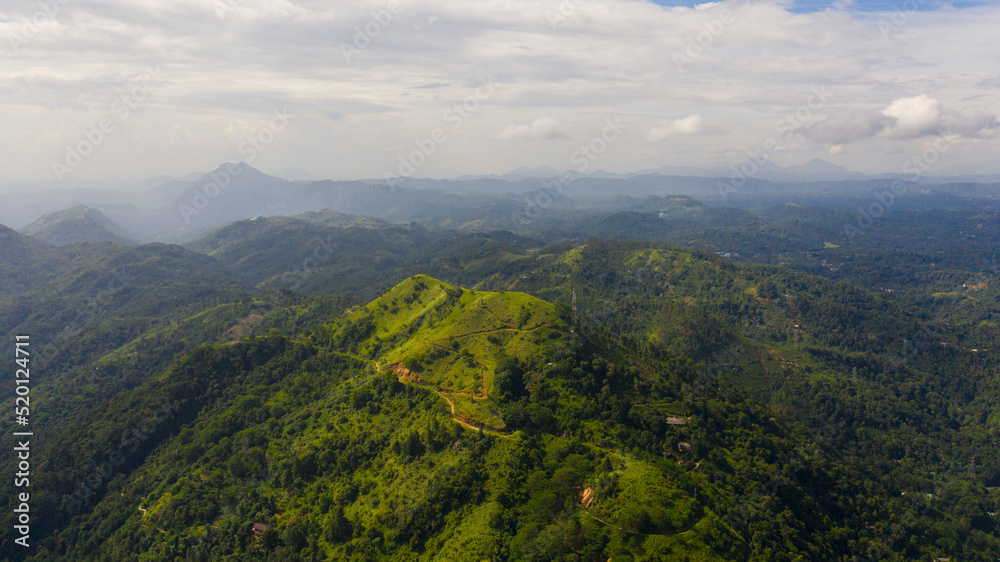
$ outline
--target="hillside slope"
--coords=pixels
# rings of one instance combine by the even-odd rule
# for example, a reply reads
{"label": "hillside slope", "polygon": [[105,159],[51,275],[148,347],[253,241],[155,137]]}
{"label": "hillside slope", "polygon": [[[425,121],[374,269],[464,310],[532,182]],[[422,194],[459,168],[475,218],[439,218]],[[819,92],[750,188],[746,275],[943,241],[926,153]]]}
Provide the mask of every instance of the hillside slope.
{"label": "hillside slope", "polygon": [[0,224],[0,292],[4,296],[16,296],[52,278],[55,272],[53,270],[59,260],[59,252],[44,242],[32,238]]}
{"label": "hillside slope", "polygon": [[[763,548],[812,554],[847,548],[835,532],[839,499],[827,495],[823,481],[852,487],[824,455],[795,450],[802,438],[768,421],[766,412],[714,388],[692,401],[680,389],[695,380],[694,364],[680,357],[650,357],[621,346],[596,331],[586,336],[568,331],[566,311],[523,294],[462,291],[426,277],[414,277],[369,304],[294,339],[277,334],[199,348],[141,387],[120,394],[57,436],[40,462],[49,465],[39,476],[39,548],[34,559],[161,560],[243,558],[290,561],[309,558],[462,560],[494,557],[531,560],[616,557],[652,560],[685,556],[693,560],[742,560]],[[454,419],[445,397],[464,391],[472,403],[493,402],[507,426],[500,431],[473,431]],[[758,502],[754,474],[793,456],[806,468],[785,486],[789,496],[781,504]],[[753,525],[773,525],[782,510],[813,525],[777,541],[749,542],[741,536],[750,514],[738,508],[754,501]],[[393,361],[419,368],[411,376],[375,366]],[[433,357],[438,341],[459,341],[459,352]],[[459,355],[468,338],[481,338],[470,358]],[[253,522],[273,526],[257,540],[249,530]],[[489,397],[475,396],[484,379]],[[109,471],[87,476],[106,463]]]}

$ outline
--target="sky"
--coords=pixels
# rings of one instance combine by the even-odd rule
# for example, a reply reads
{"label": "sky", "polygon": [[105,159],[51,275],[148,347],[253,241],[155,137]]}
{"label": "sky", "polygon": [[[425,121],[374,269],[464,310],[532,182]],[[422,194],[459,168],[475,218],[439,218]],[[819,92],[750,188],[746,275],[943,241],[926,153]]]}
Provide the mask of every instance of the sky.
{"label": "sky", "polygon": [[819,158],[865,173],[901,172],[908,160],[933,153],[935,167],[990,161],[1000,155],[1000,5],[979,1],[883,0],[734,0],[712,3],[624,0],[363,0],[351,2],[264,0],[4,0],[0,14],[0,182],[73,182],[126,180],[209,171],[225,161],[244,161],[268,173],[295,166],[316,178],[448,177],[507,172],[520,166],[628,172],[670,165],[716,166],[762,155],[783,166]]}

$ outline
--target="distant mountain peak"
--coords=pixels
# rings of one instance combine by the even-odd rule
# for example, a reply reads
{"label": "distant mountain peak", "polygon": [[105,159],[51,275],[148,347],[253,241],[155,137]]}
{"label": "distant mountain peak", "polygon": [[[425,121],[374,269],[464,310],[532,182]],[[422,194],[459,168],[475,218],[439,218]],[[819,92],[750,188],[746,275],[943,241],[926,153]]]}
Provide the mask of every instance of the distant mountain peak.
{"label": "distant mountain peak", "polygon": [[224,173],[234,176],[241,176],[245,175],[259,177],[272,177],[242,161],[237,162],[225,162],[221,164],[214,170],[205,175],[210,176]]}
{"label": "distant mountain peak", "polygon": [[834,164],[820,158],[814,158],[804,164],[799,166],[791,166],[788,168],[807,168],[817,170],[833,170],[847,172],[851,172],[846,167]]}
{"label": "distant mountain peak", "polygon": [[60,246],[77,243],[110,241],[128,244],[134,243],[130,236],[121,227],[98,210],[82,205],[77,205],[70,208],[43,216],[20,231],[24,234],[42,240],[56,246]]}

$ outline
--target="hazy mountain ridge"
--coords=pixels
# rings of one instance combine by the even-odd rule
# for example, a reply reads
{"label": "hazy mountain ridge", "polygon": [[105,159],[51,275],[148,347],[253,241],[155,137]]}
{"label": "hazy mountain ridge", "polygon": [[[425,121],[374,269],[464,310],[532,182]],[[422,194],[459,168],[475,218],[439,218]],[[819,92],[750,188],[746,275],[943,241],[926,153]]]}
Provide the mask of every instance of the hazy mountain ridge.
{"label": "hazy mountain ridge", "polygon": [[20,230],[23,233],[56,246],[63,246],[71,244],[87,242],[103,242],[107,241],[128,244],[135,243],[129,234],[120,226],[99,211],[81,205],[42,217],[33,223]]}
{"label": "hazy mountain ridge", "polygon": [[886,190],[906,195],[893,198],[929,208],[970,207],[1000,201],[1000,184],[994,176],[956,178],[945,176],[890,174],[864,176],[818,159],[806,164],[782,168],[768,161],[752,161],[728,168],[698,169],[687,167],[667,167],[630,174],[595,172],[587,176],[574,172],[561,176],[554,168],[522,168],[502,176],[466,176],[449,180],[405,178],[389,186],[385,180],[357,181],[290,181],[265,174],[244,163],[224,164],[212,172],[127,191],[71,191],[64,193],[13,194],[0,214],[0,223],[20,227],[44,215],[65,209],[67,199],[100,211],[142,241],[185,242],[230,222],[261,216],[288,216],[324,209],[392,221],[435,221],[456,229],[467,223],[474,223],[473,228],[516,229],[520,218],[541,204],[545,209],[570,208],[599,210],[614,196],[690,196],[706,204],[745,207],[793,202],[842,210],[865,204]]}

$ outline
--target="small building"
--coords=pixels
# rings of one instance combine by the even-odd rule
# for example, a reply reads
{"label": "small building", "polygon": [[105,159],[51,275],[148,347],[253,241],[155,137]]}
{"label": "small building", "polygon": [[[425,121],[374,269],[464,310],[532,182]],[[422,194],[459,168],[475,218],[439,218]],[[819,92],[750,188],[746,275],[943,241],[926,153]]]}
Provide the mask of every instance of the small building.
{"label": "small building", "polygon": [[680,442],[678,445],[678,450],[681,452],[689,452],[693,450],[693,448],[691,444],[686,442]]}
{"label": "small building", "polygon": [[684,425],[688,422],[686,419],[678,417],[667,417],[666,420],[668,425]]}
{"label": "small building", "polygon": [[252,527],[252,531],[255,537],[260,537],[265,532],[271,528],[271,526],[263,523],[254,523]]}

